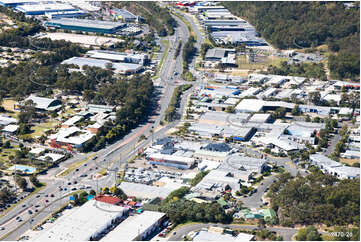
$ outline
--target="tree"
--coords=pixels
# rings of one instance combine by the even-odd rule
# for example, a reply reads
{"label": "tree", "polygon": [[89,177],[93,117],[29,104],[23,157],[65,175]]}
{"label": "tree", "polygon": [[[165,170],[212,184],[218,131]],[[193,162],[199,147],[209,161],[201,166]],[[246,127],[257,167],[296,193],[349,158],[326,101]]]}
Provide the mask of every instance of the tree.
{"label": "tree", "polygon": [[10,148],[11,146],[11,144],[9,140],[8,140],[5,142],[3,147],[6,149]]}
{"label": "tree", "polygon": [[309,101],[316,105],[319,105],[321,101],[321,94],[318,92],[313,92],[309,93]]}
{"label": "tree", "polygon": [[108,187],[104,187],[102,190],[102,193],[105,194],[109,194],[110,192],[109,193],[109,188]]}
{"label": "tree", "polygon": [[292,115],[297,116],[300,114],[299,106],[297,103],[292,110],[292,112],[291,110]]}
{"label": "tree", "polygon": [[286,114],[287,111],[286,110],[284,107],[281,107],[277,108],[274,112],[274,117],[275,119],[280,118],[284,118]]}
{"label": "tree", "polygon": [[16,175],[15,180],[17,185],[23,190],[25,190],[27,187],[27,183],[26,179],[18,175]]}
{"label": "tree", "polygon": [[32,174],[34,175],[31,175],[29,179],[32,184],[36,187],[39,187],[41,184],[37,178],[36,175]]}
{"label": "tree", "polygon": [[126,200],[128,198],[126,194],[125,194],[123,190],[117,187],[114,191],[113,194],[117,197],[123,200]]}

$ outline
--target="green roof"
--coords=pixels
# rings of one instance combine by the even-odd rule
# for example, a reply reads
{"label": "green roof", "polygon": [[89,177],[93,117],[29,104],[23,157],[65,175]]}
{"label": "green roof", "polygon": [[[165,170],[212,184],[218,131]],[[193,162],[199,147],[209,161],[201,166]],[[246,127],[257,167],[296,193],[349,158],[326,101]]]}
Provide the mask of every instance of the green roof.
{"label": "green roof", "polygon": [[221,205],[222,206],[227,206],[228,204],[224,199],[222,196],[221,198],[217,200],[217,203]]}
{"label": "green roof", "polygon": [[273,209],[269,209],[270,208],[266,209],[263,209],[263,214],[265,218],[268,217],[274,218],[277,217],[276,213]]}

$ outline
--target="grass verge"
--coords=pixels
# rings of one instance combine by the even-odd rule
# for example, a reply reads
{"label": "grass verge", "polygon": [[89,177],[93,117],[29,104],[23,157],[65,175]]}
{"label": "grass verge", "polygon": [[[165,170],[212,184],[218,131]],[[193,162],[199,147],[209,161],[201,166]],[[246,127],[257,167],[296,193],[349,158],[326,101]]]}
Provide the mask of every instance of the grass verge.
{"label": "grass verge", "polygon": [[170,46],[170,44],[168,40],[162,40],[162,42],[166,47],[164,51],[161,59],[156,72],[152,79],[156,79],[159,78],[159,74],[161,70],[165,59],[168,54]]}

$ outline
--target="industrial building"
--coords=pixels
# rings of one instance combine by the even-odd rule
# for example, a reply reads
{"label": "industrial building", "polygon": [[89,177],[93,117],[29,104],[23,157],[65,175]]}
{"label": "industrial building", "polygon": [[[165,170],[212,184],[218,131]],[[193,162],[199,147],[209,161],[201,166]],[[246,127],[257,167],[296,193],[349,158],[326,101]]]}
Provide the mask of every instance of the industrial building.
{"label": "industrial building", "polygon": [[145,211],[138,215],[133,216],[129,217],[124,221],[117,226],[102,239],[99,241],[120,241],[118,240],[127,241],[138,241],[149,240],[149,238],[152,233],[160,228],[164,227],[166,222],[167,222],[165,213],[158,212],[152,211]]}
{"label": "industrial building", "polygon": [[[44,230],[33,240],[38,241],[47,241],[51,240],[56,241],[83,241],[96,240],[99,236],[124,219],[128,214],[128,208],[113,205],[94,200],[90,200],[80,207],[78,208],[73,208],[74,210],[67,214],[58,218],[54,223],[52,227],[46,230]],[[91,217],[95,219],[89,219]]]}
{"label": "industrial building", "polygon": [[0,126],[5,126],[10,124],[14,124],[17,123],[17,119],[13,118],[14,117],[4,115],[0,115]]}
{"label": "industrial building", "polygon": [[205,56],[204,61],[217,62],[219,62],[226,65],[236,65],[235,58],[235,49],[214,48],[213,48],[208,50]]}
{"label": "industrial building", "polygon": [[324,173],[334,175],[342,179],[353,179],[359,177],[360,177],[360,168],[346,166],[341,163],[335,161],[321,154],[312,154],[314,155],[310,155],[310,160],[312,164],[318,166]]}
{"label": "industrial building", "polygon": [[[248,46],[268,46],[267,42],[263,39],[257,36],[257,33],[254,31],[245,31],[244,32],[243,27],[241,31],[236,31],[235,29],[231,30],[227,30],[215,31],[210,34],[215,43],[220,44],[235,44],[237,45],[244,44]],[[230,27],[223,27],[222,25],[222,29],[226,29]],[[209,29],[215,29],[214,25]]]}
{"label": "industrial building", "polygon": [[268,168],[268,166],[265,159],[259,159],[251,157],[241,155],[237,154],[235,154],[227,157],[224,161],[219,168],[224,169],[231,169],[247,171],[258,173],[262,173],[266,171]]}
{"label": "industrial building", "polygon": [[138,18],[137,16],[130,12],[124,9],[112,9],[110,10],[113,15],[117,17],[116,18],[125,22],[133,22],[137,20]]}
{"label": "industrial building", "polygon": [[87,13],[85,11],[79,10],[75,10],[73,11],[64,11],[50,12],[46,12],[45,15],[49,19],[69,18],[74,18],[82,16],[86,16]]}
{"label": "industrial building", "polygon": [[223,161],[230,153],[231,155],[231,147],[225,143],[209,143],[207,144],[202,146],[196,149],[194,156],[200,159],[214,160],[219,161]]}
{"label": "industrial building", "polygon": [[37,4],[25,4],[19,5],[14,9],[17,11],[22,12],[27,15],[44,15],[47,13],[57,12],[76,11],[77,9],[73,7],[73,6],[69,4],[59,3],[41,3]]}
{"label": "industrial building", "polygon": [[195,159],[190,157],[185,157],[172,154],[172,155],[157,153],[153,153],[147,156],[147,158],[151,164],[169,166],[174,167],[180,169],[188,169],[195,163]]}
{"label": "industrial building", "polygon": [[125,23],[106,21],[93,20],[85,19],[77,19],[63,18],[59,18],[61,19],[57,19],[46,21],[45,24],[46,27],[63,29],[77,31],[91,32],[102,33],[113,34],[125,27],[126,25]]}
{"label": "industrial building", "polygon": [[61,64],[74,65],[78,66],[82,69],[83,66],[98,67],[104,69],[110,68],[114,70],[116,72],[122,74],[134,74],[139,72],[143,70],[143,66],[138,64],[128,63],[115,63],[110,61],[99,59],[90,58],[84,57],[73,57],[63,61]]}
{"label": "industrial building", "polygon": [[28,4],[35,4],[41,2],[46,1],[48,0],[1,0],[0,3],[1,6],[10,7],[14,8],[19,5]]}
{"label": "industrial building", "polygon": [[238,20],[207,20],[203,21],[203,25],[206,26],[236,26],[247,23],[246,21],[241,19],[236,19]]}
{"label": "industrial building", "polygon": [[83,34],[78,34],[66,33],[58,32],[49,32],[38,38],[49,38],[52,40],[63,40],[83,45],[87,47],[96,46],[101,46],[103,45],[108,47],[109,46],[113,46],[117,43],[124,42],[124,40],[109,37],[92,35],[87,35],[85,39]]}
{"label": "industrial building", "polygon": [[[280,107],[281,107],[285,108],[288,112],[292,110],[296,104],[280,101],[267,101],[256,99],[244,99],[234,108],[238,112],[260,112],[261,110],[265,111],[270,110],[274,110]],[[304,113],[315,113],[321,115],[325,115],[325,116],[331,113],[337,113],[339,110],[339,108],[321,106],[309,105],[303,105],[303,104],[298,106],[299,110]]]}
{"label": "industrial building", "polygon": [[91,50],[86,53],[90,58],[108,60],[114,62],[133,63],[137,64],[142,65],[146,64],[149,59],[147,54],[139,53],[128,53],[112,51],[102,50]]}
{"label": "industrial building", "polygon": [[266,114],[260,113],[255,113],[249,120],[249,122],[262,123],[266,123],[270,122],[272,118],[270,114],[264,113]]}

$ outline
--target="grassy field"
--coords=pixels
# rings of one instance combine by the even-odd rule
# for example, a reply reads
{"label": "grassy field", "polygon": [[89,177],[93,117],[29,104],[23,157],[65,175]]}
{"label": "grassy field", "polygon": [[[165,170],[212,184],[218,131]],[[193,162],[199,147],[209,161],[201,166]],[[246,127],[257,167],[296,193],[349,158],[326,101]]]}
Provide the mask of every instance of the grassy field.
{"label": "grassy field", "polygon": [[344,163],[351,166],[355,163],[360,163],[360,160],[358,159],[352,159],[340,158],[340,162]]}
{"label": "grassy field", "polygon": [[88,158],[81,160],[77,162],[73,163],[65,170],[56,175],[58,177],[63,177],[69,174],[82,165],[86,163],[86,162],[94,157],[95,157],[96,154],[91,154],[93,155],[88,156]]}
{"label": "grassy field", "polygon": [[53,128],[59,124],[59,122],[54,120],[55,121],[50,121],[45,123],[41,123],[35,126],[31,127],[31,130],[34,132],[30,135],[34,138],[42,136],[45,132],[46,131]]}
{"label": "grassy field", "polygon": [[[8,163],[9,159],[10,156],[14,156],[15,158],[15,154],[16,150],[19,150],[19,146],[17,145],[15,145],[9,148],[2,148],[2,150],[0,156],[0,162],[3,166],[4,165],[7,163]],[[4,140],[3,142],[5,142]]]}
{"label": "grassy field", "polygon": [[286,58],[276,57],[266,57],[266,59],[265,60],[261,62],[249,63],[249,62],[245,55],[241,55],[237,57],[237,59],[238,69],[249,70],[262,70],[260,69],[266,70],[269,65],[278,66],[278,67],[282,64],[280,63],[287,60]]}
{"label": "grassy field", "polygon": [[10,111],[14,111],[14,106],[16,102],[15,100],[11,99],[4,99],[2,103],[2,105],[6,110]]}

